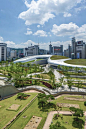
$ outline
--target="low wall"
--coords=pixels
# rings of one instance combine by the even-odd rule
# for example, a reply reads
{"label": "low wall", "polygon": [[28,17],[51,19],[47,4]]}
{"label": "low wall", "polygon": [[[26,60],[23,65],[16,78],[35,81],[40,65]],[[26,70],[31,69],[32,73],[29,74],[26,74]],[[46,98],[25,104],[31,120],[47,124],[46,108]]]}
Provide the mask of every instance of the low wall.
{"label": "low wall", "polygon": [[23,92],[29,90],[35,90],[42,93],[46,93],[45,92],[36,88],[28,88],[26,89],[18,90],[18,92]]}
{"label": "low wall", "polygon": [[82,92],[76,92],[66,91],[62,91],[64,92],[60,92],[56,94],[52,94],[54,97],[65,94],[76,95],[86,95],[86,93]]}
{"label": "low wall", "polygon": [[70,75],[70,77],[79,78],[86,79],[86,76],[82,76],[74,75]]}
{"label": "low wall", "polygon": [[16,87],[15,87],[11,85],[4,85],[6,86],[1,86],[0,89],[0,96],[1,98],[14,94],[19,92]]}

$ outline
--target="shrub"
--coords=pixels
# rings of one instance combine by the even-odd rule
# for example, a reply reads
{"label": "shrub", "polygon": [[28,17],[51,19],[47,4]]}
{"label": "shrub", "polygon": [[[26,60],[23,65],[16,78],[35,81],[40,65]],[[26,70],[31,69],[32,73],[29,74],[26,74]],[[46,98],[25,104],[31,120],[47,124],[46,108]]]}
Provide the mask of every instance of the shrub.
{"label": "shrub", "polygon": [[84,106],[86,106],[86,100],[84,103]]}

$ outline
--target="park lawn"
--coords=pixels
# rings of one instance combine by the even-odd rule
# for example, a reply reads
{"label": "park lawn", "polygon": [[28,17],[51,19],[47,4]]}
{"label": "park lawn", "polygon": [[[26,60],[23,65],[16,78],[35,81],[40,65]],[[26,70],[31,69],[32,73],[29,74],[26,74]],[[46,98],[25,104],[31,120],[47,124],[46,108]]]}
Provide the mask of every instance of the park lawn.
{"label": "park lawn", "polygon": [[[21,75],[25,73],[28,74],[32,73],[41,72],[41,70],[37,68],[36,70],[36,72],[34,68],[28,69],[30,68],[24,67],[23,73],[22,71],[22,67],[18,68],[20,69],[19,73],[17,70],[17,74],[20,74],[21,74]],[[11,71],[10,69],[10,65],[8,68],[8,72],[5,66],[4,68],[3,66],[3,70],[0,70],[3,74],[6,73],[4,74],[12,73],[10,74],[15,75],[16,74],[16,69],[14,65],[14,69],[15,71]],[[26,71],[27,69],[27,73]],[[4,72],[4,70],[5,70],[5,71]]]}
{"label": "park lawn", "polygon": [[[2,107],[0,109],[0,129],[6,125],[17,113],[18,115],[18,112],[28,104],[37,94],[38,93],[27,93],[31,96],[27,98],[29,99],[25,100],[22,100],[16,99],[17,95],[15,95],[7,99],[5,99],[1,101],[0,100],[0,104]],[[5,109],[9,108],[11,105],[15,104],[21,105],[21,106],[18,111],[9,111]]]}
{"label": "park lawn", "polygon": [[50,57],[51,60],[55,60],[64,59],[68,59],[68,57],[58,55],[54,55]]}
{"label": "park lawn", "polygon": [[[52,101],[53,103],[57,104],[58,103],[62,103],[75,104],[79,104],[80,109],[83,109],[81,110],[86,111],[86,106],[84,106],[84,102],[72,100],[65,100],[64,97],[72,97],[72,95],[65,95],[63,96],[62,96]],[[69,111],[70,111],[68,107],[62,107],[62,110]],[[74,96],[78,98],[80,97],[80,96],[76,95],[78,96]],[[83,97],[81,97],[81,98],[82,98]]]}
{"label": "park lawn", "polygon": [[[29,121],[33,115],[36,116],[42,117],[42,119],[37,129],[42,129],[44,124],[47,117],[47,112],[40,111],[40,109],[38,107],[38,100],[36,97],[36,99],[30,107],[16,120],[18,121],[16,121],[12,124],[11,129],[24,129],[24,128]],[[23,116],[28,116],[25,118],[23,118]],[[50,108],[49,111],[51,110]]]}
{"label": "park lawn", "polygon": [[34,75],[33,77],[38,77],[39,78],[38,76],[40,76],[40,78],[43,78],[43,79],[50,79],[50,76],[48,74],[45,74],[46,73],[38,74],[38,76],[37,75]]}
{"label": "park lawn", "polygon": [[43,77],[43,79],[50,79],[50,76],[47,74],[40,74],[41,78]]}
{"label": "park lawn", "polygon": [[77,65],[82,65],[86,66],[86,59],[71,59],[73,60],[69,60],[65,61],[65,63]]}
{"label": "park lawn", "polygon": [[[11,129],[20,129],[18,128],[24,129],[24,128],[29,121],[32,117],[33,115],[37,116],[42,117],[42,119],[37,129],[42,129],[44,124],[47,117],[47,112],[49,112],[55,109],[53,108],[49,108],[48,106],[47,111],[43,111],[38,108],[38,99],[36,98],[34,102],[32,104],[19,118],[11,125]],[[63,100],[63,97],[65,96],[63,96],[57,99],[52,101],[52,103],[62,102],[60,103],[64,102],[62,103],[70,103],[79,104],[81,109],[85,109],[86,111],[85,105],[83,108],[83,102],[79,102],[73,101]],[[62,108],[62,110],[64,110],[68,111],[70,109],[68,108]],[[28,116],[25,118],[23,118],[23,116]],[[66,118],[63,119],[66,121]],[[68,96],[71,97],[73,96]],[[84,120],[84,117],[83,118]]]}
{"label": "park lawn", "polygon": [[[67,129],[79,129],[73,126],[73,122],[75,117],[73,116],[67,116],[63,115],[63,119],[60,118],[62,117],[58,117],[58,119],[56,120],[53,119],[53,123],[54,125],[57,121],[60,122],[61,126],[63,126]],[[78,117],[82,120],[85,121],[85,116],[81,117]],[[84,126],[82,124],[82,129],[84,129]]]}
{"label": "park lawn", "polygon": [[31,60],[33,61],[23,62],[22,63],[22,64],[26,64],[34,62],[36,60]]}

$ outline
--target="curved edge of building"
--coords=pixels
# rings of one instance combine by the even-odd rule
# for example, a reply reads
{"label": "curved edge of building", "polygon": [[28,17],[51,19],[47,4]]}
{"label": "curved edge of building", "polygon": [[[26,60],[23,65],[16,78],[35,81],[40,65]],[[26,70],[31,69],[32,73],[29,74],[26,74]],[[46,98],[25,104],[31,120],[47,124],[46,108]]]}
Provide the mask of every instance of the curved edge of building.
{"label": "curved edge of building", "polygon": [[19,59],[15,61],[14,62],[14,63],[21,62],[26,62],[34,60],[38,58],[47,58],[48,62],[48,64],[56,66],[59,65],[70,67],[71,65],[71,67],[75,67],[82,68],[80,67],[85,68],[86,68],[86,66],[78,65],[74,65],[65,63],[64,61],[69,60],[71,60],[71,58],[66,59],[52,60],[49,58],[53,55],[37,55],[35,56],[30,56]]}

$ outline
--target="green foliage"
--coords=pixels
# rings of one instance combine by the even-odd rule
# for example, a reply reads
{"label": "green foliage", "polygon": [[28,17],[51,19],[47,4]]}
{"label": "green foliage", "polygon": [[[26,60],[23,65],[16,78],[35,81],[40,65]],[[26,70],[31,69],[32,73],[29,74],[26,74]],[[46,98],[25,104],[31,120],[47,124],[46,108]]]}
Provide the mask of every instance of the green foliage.
{"label": "green foliage", "polygon": [[23,99],[23,100],[28,96],[26,94],[22,93],[18,93],[17,95],[17,99]]}
{"label": "green foliage", "polygon": [[84,125],[85,122],[81,119],[79,117],[78,119],[74,118],[72,124],[73,127],[75,128],[82,129]]}
{"label": "green foliage", "polygon": [[67,129],[63,126],[61,126],[60,122],[57,121],[55,124],[51,124],[49,128],[50,129]]}
{"label": "green foliage", "polygon": [[71,59],[73,60],[69,60],[65,61],[65,63],[77,65],[85,65],[86,67],[86,59]]}
{"label": "green foliage", "polygon": [[86,100],[84,103],[85,107],[86,105]]}
{"label": "green foliage", "polygon": [[56,60],[63,59],[67,59],[68,57],[58,55],[54,55],[49,58],[52,60]]}
{"label": "green foliage", "polygon": [[39,108],[42,108],[48,104],[50,104],[50,100],[54,100],[54,96],[52,95],[47,95],[43,93],[44,94],[39,93],[37,97],[38,97],[38,102]]}
{"label": "green foliage", "polygon": [[67,80],[67,83],[71,91],[71,87],[73,84],[71,79]]}
{"label": "green foliage", "polygon": [[69,108],[70,110],[75,112],[76,113],[72,114],[78,118],[79,117],[83,117],[83,110],[78,108],[71,107]]}
{"label": "green foliage", "polygon": [[56,113],[54,116],[54,120],[58,119],[58,115]]}

